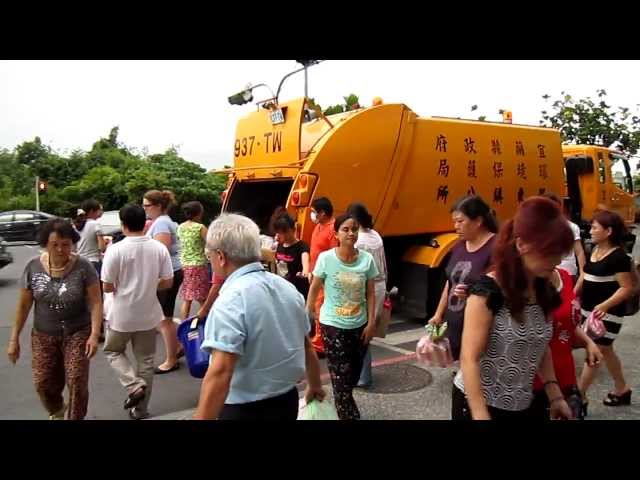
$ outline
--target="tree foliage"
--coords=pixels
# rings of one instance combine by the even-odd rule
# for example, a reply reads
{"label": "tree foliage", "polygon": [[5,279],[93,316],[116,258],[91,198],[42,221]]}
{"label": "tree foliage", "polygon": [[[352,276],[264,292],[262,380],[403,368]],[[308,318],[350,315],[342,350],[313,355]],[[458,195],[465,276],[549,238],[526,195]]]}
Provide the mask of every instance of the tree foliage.
{"label": "tree foliage", "polygon": [[[220,195],[226,186],[227,176],[209,174],[200,166],[182,158],[176,148],[171,148],[160,154],[136,153],[118,141],[119,128],[114,126],[107,137],[97,140],[88,153],[77,149],[67,156],[59,155],[37,137],[18,146],[12,151],[0,148],[0,210],[31,209],[35,208],[35,175],[49,182],[48,192],[40,195],[41,210],[61,216],[72,216],[79,204],[85,199],[94,198],[101,202],[106,210],[116,210],[128,202],[140,203],[143,193],[151,189],[169,189],[174,191],[179,204],[197,199],[205,206],[205,219],[212,219],[220,211]],[[182,216],[179,209],[174,212],[174,218],[180,221]]]}
{"label": "tree foliage", "polygon": [[323,113],[326,116],[338,113],[342,113],[348,111],[355,110],[361,108],[359,101],[359,97],[352,93],[347,96],[343,96],[344,103],[331,106],[324,110]]}
{"label": "tree foliage", "polygon": [[594,100],[590,97],[575,100],[569,93],[561,92],[561,98],[552,100],[548,94],[542,97],[547,103],[551,102],[550,110],[542,110],[542,116],[541,125],[560,129],[564,143],[600,145],[617,149],[628,155],[635,155],[640,147],[640,117],[637,104],[634,112],[628,107],[613,107],[606,102],[607,92],[603,89],[595,91],[598,99]]}

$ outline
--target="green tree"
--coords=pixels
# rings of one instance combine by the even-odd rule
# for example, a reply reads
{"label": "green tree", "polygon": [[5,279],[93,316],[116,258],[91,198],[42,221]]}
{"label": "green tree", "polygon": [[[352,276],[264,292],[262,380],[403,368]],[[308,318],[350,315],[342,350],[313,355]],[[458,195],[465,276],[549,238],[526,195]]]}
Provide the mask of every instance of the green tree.
{"label": "green tree", "polygon": [[597,98],[595,101],[590,97],[575,100],[569,93],[561,92],[562,97],[552,101],[550,96],[545,94],[542,98],[547,102],[551,102],[550,111],[543,109],[541,125],[559,129],[562,135],[563,141],[567,143],[601,145],[611,148],[615,148],[628,155],[635,155],[640,147],[640,118],[636,104],[635,115],[629,107],[620,107],[614,108],[606,103],[606,91],[602,89],[596,91]]}
{"label": "green tree", "polygon": [[[339,104],[331,106],[324,110],[323,113],[326,116],[338,113],[354,110],[361,108],[359,101],[359,96],[352,93],[347,96],[343,96],[344,104]],[[312,100],[313,106],[316,106],[315,101]]]}
{"label": "green tree", "polygon": [[[0,149],[0,211],[22,208],[31,209],[35,206],[34,180],[36,174],[49,181],[49,190],[40,196],[41,208],[45,211],[62,216],[73,216],[79,203],[88,198],[96,198],[108,210],[118,209],[126,202],[141,202],[142,194],[151,189],[173,189],[179,203],[195,200],[201,201],[205,208],[205,219],[212,219],[220,210],[220,196],[226,185],[227,175],[210,175],[201,167],[182,158],[175,146],[160,154],[147,154],[145,148],[142,155],[135,153],[125,145],[118,141],[119,127],[113,127],[108,136],[95,142],[89,152],[75,150],[68,156],[59,155],[37,137],[32,141],[21,144],[12,151]],[[174,214],[175,219],[181,219],[181,213],[178,209]]]}

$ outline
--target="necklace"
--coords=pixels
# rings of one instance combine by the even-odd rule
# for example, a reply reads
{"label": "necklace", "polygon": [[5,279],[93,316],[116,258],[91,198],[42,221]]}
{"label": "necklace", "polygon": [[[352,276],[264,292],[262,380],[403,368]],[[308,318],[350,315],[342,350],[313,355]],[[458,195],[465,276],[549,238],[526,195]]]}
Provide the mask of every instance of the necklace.
{"label": "necklace", "polygon": [[50,273],[57,272],[55,273],[62,272],[67,268],[67,267],[69,263],[69,259],[62,267],[53,267],[51,263],[50,256],[48,259],[48,264]]}

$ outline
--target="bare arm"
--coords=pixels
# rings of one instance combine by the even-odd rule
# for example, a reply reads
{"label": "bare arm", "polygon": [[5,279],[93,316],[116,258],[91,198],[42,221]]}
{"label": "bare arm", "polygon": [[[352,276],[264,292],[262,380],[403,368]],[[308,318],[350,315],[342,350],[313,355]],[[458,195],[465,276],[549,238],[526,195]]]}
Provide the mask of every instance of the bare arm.
{"label": "bare arm", "polygon": [[587,355],[586,359],[588,364],[593,367],[600,363],[603,357],[601,352],[599,348],[595,343],[586,333],[583,329],[578,326],[575,329],[576,343],[580,346],[585,347]]}
{"label": "bare arm", "polygon": [[580,239],[579,239],[574,242],[574,251],[577,257],[577,259],[579,267],[579,272],[582,273],[586,264],[586,257],[582,243]]}
{"label": "bare arm", "polygon": [[87,295],[91,309],[91,336],[98,340],[100,334],[103,317],[102,293],[100,289],[99,282],[97,282],[87,288]]}
{"label": "bare arm", "polygon": [[581,270],[579,277],[574,288],[574,293],[578,296],[581,294],[583,282],[584,282],[584,270]]}
{"label": "bare arm", "polygon": [[449,291],[449,283],[450,282],[446,281],[436,311],[433,316],[429,321],[429,323],[434,324],[441,324],[447,307]]}
{"label": "bare arm", "polygon": [[158,284],[158,290],[166,290],[171,288],[173,284],[173,277],[165,279],[161,279]]}
{"label": "bare arm", "polygon": [[217,419],[223,407],[230,388],[230,384],[233,373],[239,355],[216,350],[212,354],[212,361],[203,380],[201,388],[200,396],[196,412],[193,417],[194,420],[212,420]]}
{"label": "bare arm", "polygon": [[16,311],[14,326],[12,330],[7,351],[8,356],[10,361],[15,364],[20,355],[20,351],[19,338],[27,319],[33,303],[33,295],[31,290],[22,288],[24,289],[20,289],[20,296]]}
{"label": "bare arm", "polygon": [[306,371],[307,387],[305,393],[305,400],[307,404],[316,398],[321,401],[323,400],[326,394],[322,387],[320,375],[320,364],[314,348],[308,336],[305,336],[304,344],[305,346],[305,359]]}
{"label": "bare arm", "polygon": [[212,306],[217,298],[219,294],[220,289],[222,285],[213,283],[209,291],[208,295],[204,303],[200,308],[197,313],[197,317],[201,319],[205,318],[208,314]]}
{"label": "bare arm", "polygon": [[91,333],[89,338],[86,343],[85,353],[88,358],[92,358],[96,354],[98,347],[99,339],[103,317],[102,293],[100,289],[99,281],[87,287],[87,295],[89,303],[91,307]]}
{"label": "bare arm", "polygon": [[306,307],[307,311],[312,312],[314,311],[316,300],[321,288],[324,284],[324,280],[318,277],[314,276],[310,288],[307,299]]}
{"label": "bare arm", "polygon": [[200,234],[202,239],[206,242],[207,236],[207,228],[203,225],[200,230]]}
{"label": "bare arm", "polygon": [[104,253],[106,249],[106,243],[102,234],[98,234],[96,235],[99,251],[100,249],[100,252]]}
{"label": "bare arm", "polygon": [[153,238],[158,241],[159,241],[165,245],[168,251],[171,247],[172,243],[171,238],[171,234],[169,233],[157,233]]}
{"label": "bare arm", "polygon": [[493,314],[487,306],[485,298],[475,295],[470,295],[467,300],[464,315],[464,325],[460,360],[465,392],[471,412],[472,418],[476,420],[488,420],[490,416],[481,386],[480,371],[480,358],[485,350],[491,326],[493,322]]}
{"label": "bare arm", "polygon": [[554,382],[556,383],[551,383],[545,386],[545,391],[550,401],[557,397],[562,397],[563,395],[556,378],[553,362],[552,354],[550,349],[547,345],[538,372],[538,374],[543,383],[547,384],[547,382]]}
{"label": "bare arm", "polygon": [[308,252],[303,252],[301,257],[303,270],[302,268],[302,275],[306,277],[307,275],[308,277],[310,262],[310,256]]}
{"label": "bare arm", "polygon": [[562,391],[556,379],[551,350],[549,346],[547,346],[540,366],[538,370],[538,374],[544,385],[545,392],[549,400],[550,408],[550,415],[551,419],[571,419],[573,415],[565,399]]}
{"label": "bare arm", "polygon": [[107,282],[103,282],[103,291],[106,293],[115,293],[116,289],[115,290],[115,285],[112,283]]}
{"label": "bare arm", "polygon": [[365,344],[369,343],[375,334],[377,323],[375,307],[376,303],[375,282],[373,279],[368,279],[366,285],[367,314],[368,321],[367,325],[362,334],[362,339]]}

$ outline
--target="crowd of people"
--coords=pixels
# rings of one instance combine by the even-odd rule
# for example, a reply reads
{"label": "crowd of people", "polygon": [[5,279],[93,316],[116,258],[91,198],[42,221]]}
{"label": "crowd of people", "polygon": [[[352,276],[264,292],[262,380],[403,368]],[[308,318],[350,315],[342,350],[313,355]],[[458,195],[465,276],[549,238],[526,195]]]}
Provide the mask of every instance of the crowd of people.
{"label": "crowd of people", "polygon": [[[107,245],[98,222],[103,208],[95,199],[83,202],[73,223],[60,219],[50,220],[39,232],[43,253],[28,262],[23,273],[15,323],[8,346],[8,358],[14,363],[20,358],[20,336],[32,307],[35,312],[31,335],[34,387],[51,419],[82,419],[87,415],[89,367],[102,339],[105,357],[126,393],[123,405],[132,419],[148,418],[154,376],[178,370],[184,350],[177,337],[174,316],[177,295],[181,296],[180,321],[196,318],[205,323],[202,349],[210,353],[210,364],[202,383],[195,419],[296,419],[298,412],[298,385],[306,377],[305,402],[325,400],[318,359],[326,359],[336,411],[341,421],[361,418],[353,393],[354,387],[370,388],[373,383],[370,342],[377,334],[389,282],[384,244],[365,205],[355,202],[336,218],[330,198],[314,198],[310,210],[314,228],[309,246],[297,236],[295,221],[283,207],[275,211],[263,232],[248,216],[222,213],[207,228],[203,223],[204,208],[198,201],[182,204],[184,222],[178,225],[169,214],[175,203],[173,192],[152,190],[144,194],[141,205],[127,204],[119,210],[123,236]],[[606,406],[630,405],[631,391],[613,346],[628,310],[628,300],[638,291],[636,266],[624,249],[625,223],[616,213],[599,209],[591,222],[592,251],[585,255],[579,228],[565,217],[559,197],[548,194],[523,200],[513,217],[499,225],[487,203],[477,195],[461,198],[451,209],[453,228],[459,237],[445,265],[446,281],[439,295],[440,300],[429,324],[445,324],[453,362],[451,416],[452,420],[525,418],[582,419],[589,413],[587,392],[603,359],[615,385],[603,401]],[[607,332],[593,339],[583,325],[590,316],[601,320]],[[155,366],[156,334],[159,330],[165,345],[165,361]],[[585,348],[585,362],[578,379],[573,353],[574,348]],[[265,268],[265,236],[273,253],[274,273]],[[131,361],[124,352],[130,343],[134,357]],[[66,385],[69,393],[67,403],[62,395]]]}

